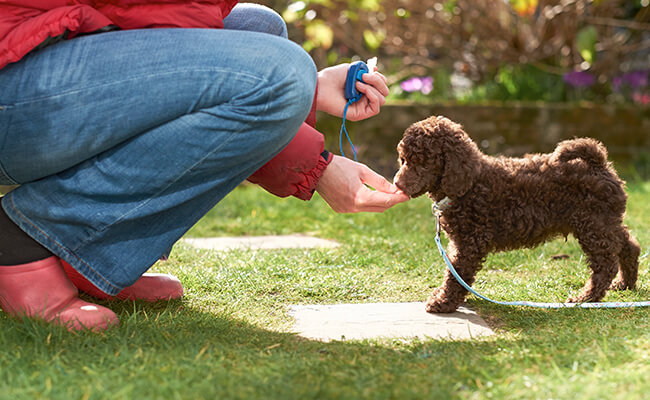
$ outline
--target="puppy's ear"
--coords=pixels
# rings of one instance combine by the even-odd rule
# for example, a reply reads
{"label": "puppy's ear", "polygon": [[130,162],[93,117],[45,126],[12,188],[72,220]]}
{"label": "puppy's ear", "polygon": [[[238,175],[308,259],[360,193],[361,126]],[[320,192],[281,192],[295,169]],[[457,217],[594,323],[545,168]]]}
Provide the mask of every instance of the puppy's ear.
{"label": "puppy's ear", "polygon": [[441,189],[449,197],[459,197],[463,195],[473,186],[475,178],[480,170],[480,151],[476,145],[462,129],[460,125],[445,119],[445,121],[439,121],[437,128],[441,130],[443,141],[442,147],[444,163],[443,173],[441,181]]}

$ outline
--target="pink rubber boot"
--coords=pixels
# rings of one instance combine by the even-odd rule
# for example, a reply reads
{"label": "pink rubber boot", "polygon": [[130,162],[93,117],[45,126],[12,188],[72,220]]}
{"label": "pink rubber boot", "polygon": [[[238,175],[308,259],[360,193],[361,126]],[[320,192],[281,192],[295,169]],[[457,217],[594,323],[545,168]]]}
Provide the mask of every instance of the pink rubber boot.
{"label": "pink rubber boot", "polygon": [[106,300],[110,299],[133,300],[143,300],[153,302],[160,300],[168,300],[181,298],[183,294],[183,287],[181,283],[177,278],[170,274],[148,273],[143,274],[134,284],[124,289],[115,296],[108,295],[95,286],[69,264],[63,260],[60,260],[65,272],[72,283],[81,291],[93,297]]}
{"label": "pink rubber boot", "polygon": [[4,311],[10,315],[42,319],[52,323],[64,326],[70,331],[87,329],[95,331],[102,331],[119,324],[117,316],[110,310],[101,306],[86,302],[78,298],[78,291],[67,277],[58,258],[53,256],[45,259],[25,264],[10,266],[0,266],[0,305]]}

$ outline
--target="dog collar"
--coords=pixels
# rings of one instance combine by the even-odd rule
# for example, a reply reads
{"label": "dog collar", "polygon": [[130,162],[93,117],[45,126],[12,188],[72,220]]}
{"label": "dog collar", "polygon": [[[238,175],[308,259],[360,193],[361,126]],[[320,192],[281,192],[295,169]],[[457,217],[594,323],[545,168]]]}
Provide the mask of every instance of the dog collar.
{"label": "dog collar", "polygon": [[434,214],[443,212],[449,208],[450,208],[452,204],[452,200],[448,197],[446,197],[438,201],[433,204],[433,210]]}

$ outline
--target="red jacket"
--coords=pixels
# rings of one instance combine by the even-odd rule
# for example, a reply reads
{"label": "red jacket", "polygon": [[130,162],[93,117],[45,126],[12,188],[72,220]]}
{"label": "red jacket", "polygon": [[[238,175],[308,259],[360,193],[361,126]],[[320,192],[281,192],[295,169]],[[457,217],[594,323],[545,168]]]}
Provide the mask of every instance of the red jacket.
{"label": "red jacket", "polygon": [[[163,28],[222,28],[224,19],[238,0],[202,0],[194,1],[172,0],[0,0],[0,69],[11,63],[17,62],[28,53],[50,38],[64,36],[70,39],[80,34],[95,32],[109,25],[114,25],[122,29]],[[326,161],[320,155],[324,148],[324,137],[313,128],[315,118],[313,109],[308,120],[311,124],[304,123],[291,143],[278,155],[248,179],[281,197],[292,195],[305,200],[310,198],[318,180],[331,157]]]}

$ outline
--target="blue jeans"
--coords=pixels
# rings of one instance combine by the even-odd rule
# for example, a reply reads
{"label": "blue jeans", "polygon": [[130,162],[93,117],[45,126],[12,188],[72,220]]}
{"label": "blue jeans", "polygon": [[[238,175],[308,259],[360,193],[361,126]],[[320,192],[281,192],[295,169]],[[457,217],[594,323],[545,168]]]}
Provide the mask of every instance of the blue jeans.
{"label": "blue jeans", "polygon": [[[162,29],[122,31],[91,35],[52,45],[0,70],[0,184],[21,184],[1,200],[5,212],[23,230],[55,254],[64,259],[100,289],[112,295],[136,281],[158,258],[213,206],[290,142],[309,112],[315,91],[316,69],[310,57],[299,46],[282,37],[287,31],[277,14],[261,8],[236,8],[225,22],[227,29]],[[246,31],[244,23],[276,34]]]}

